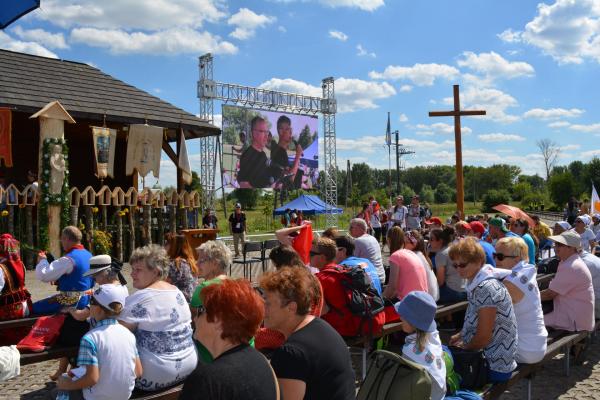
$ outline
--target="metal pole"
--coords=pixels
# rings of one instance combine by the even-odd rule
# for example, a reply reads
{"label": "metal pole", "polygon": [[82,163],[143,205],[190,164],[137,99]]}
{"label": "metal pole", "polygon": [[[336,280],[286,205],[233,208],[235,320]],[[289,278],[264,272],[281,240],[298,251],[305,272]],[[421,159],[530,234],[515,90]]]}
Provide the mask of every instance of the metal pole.
{"label": "metal pole", "polygon": [[396,158],[396,169],[397,173],[396,180],[396,187],[397,195],[401,194],[400,193],[400,166],[399,145],[399,132],[397,129],[395,132],[395,138]]}

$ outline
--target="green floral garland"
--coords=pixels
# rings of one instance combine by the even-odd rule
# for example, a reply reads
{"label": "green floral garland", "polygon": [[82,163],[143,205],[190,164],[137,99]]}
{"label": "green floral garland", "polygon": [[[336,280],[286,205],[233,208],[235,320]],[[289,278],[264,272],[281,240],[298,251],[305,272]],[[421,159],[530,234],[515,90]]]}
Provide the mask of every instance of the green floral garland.
{"label": "green floral garland", "polygon": [[[69,217],[69,178],[68,147],[64,139],[54,138],[44,140],[42,152],[42,169],[41,178],[39,184],[39,202],[38,206],[39,210],[38,227],[39,225],[39,248],[48,250],[49,241],[48,232],[48,205],[56,205],[61,206],[61,229],[68,225]],[[63,182],[62,190],[60,194],[51,194],[49,184],[51,171],[50,160],[50,146],[58,144],[62,146],[62,151],[65,162],[65,174]]]}

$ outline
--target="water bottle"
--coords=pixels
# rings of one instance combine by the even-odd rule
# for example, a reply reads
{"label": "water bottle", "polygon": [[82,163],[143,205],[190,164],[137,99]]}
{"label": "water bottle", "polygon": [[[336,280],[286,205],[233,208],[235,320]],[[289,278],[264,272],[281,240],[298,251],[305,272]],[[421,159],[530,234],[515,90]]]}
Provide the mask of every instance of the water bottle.
{"label": "water bottle", "polygon": [[69,400],[70,398],[68,391],[64,391],[60,390],[62,391],[57,392],[56,400]]}

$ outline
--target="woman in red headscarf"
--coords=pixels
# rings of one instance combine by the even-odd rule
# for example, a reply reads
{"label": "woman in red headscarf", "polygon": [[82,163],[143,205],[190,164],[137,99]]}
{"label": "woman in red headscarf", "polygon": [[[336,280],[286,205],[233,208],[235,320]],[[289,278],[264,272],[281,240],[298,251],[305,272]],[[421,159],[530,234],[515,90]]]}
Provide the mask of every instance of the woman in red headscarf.
{"label": "woman in red headscarf", "polygon": [[[2,234],[0,237],[0,320],[6,320],[22,318],[28,316],[31,308],[31,296],[25,286],[25,267],[20,257],[19,242],[11,234]],[[0,332],[0,345],[15,343],[22,337],[21,332],[16,332],[20,329],[15,329],[10,332]],[[26,334],[29,327],[22,333]]]}

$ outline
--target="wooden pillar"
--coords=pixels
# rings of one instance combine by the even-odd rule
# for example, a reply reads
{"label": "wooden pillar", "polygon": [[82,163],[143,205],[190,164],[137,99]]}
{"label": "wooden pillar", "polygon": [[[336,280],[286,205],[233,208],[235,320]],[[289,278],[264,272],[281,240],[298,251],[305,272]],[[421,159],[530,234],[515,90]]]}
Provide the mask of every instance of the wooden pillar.
{"label": "wooden pillar", "polygon": [[[49,157],[49,155],[42,154],[45,139],[59,139],[64,140],[64,122],[75,123],[75,121],[58,101],[53,101],[31,116],[30,118],[39,118],[40,130],[40,135],[38,157],[38,176],[40,188],[44,185],[48,185],[49,182],[44,181],[43,166],[43,157]],[[52,204],[48,204],[47,211],[47,215],[39,215],[38,225],[41,217],[48,220],[48,248],[53,254],[57,255],[61,254],[60,236],[61,226],[61,218],[62,205]],[[68,179],[68,170],[64,175],[64,180]],[[40,196],[40,202],[46,201]]]}
{"label": "wooden pillar", "polygon": [[123,261],[123,225],[122,220],[123,216],[122,213],[121,206],[115,206],[115,223],[116,225],[114,242],[115,246],[113,253],[119,261]]}
{"label": "wooden pillar", "polygon": [[[456,170],[456,191],[457,208],[460,213],[460,218],[464,220],[464,193],[463,170],[461,123],[461,117],[460,114],[454,115],[455,135],[455,148]],[[453,88],[454,106],[454,110],[460,110],[460,106],[459,85],[454,85]]]}
{"label": "wooden pillar", "polygon": [[143,214],[142,237],[142,243],[144,246],[152,243],[151,232],[151,205],[143,205]]}

